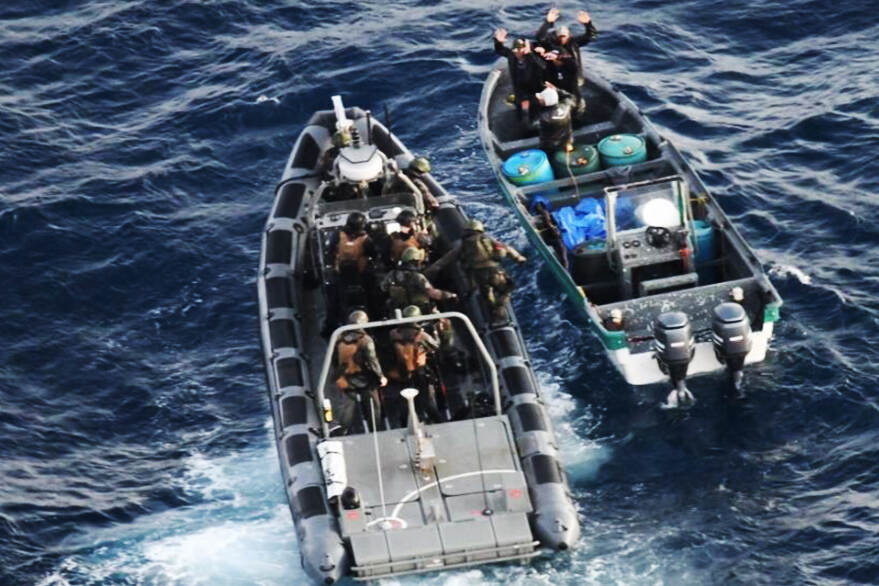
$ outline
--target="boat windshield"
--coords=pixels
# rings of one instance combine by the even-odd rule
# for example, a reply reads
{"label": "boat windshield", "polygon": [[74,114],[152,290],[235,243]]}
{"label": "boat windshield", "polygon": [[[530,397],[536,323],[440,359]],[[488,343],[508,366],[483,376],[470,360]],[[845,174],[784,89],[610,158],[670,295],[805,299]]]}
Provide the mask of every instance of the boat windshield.
{"label": "boat windshield", "polygon": [[649,226],[661,226],[667,228],[676,228],[682,226],[686,219],[686,212],[683,183],[680,177],[675,176],[649,181],[605,188],[606,225],[608,242],[612,243],[617,233],[641,230]]}

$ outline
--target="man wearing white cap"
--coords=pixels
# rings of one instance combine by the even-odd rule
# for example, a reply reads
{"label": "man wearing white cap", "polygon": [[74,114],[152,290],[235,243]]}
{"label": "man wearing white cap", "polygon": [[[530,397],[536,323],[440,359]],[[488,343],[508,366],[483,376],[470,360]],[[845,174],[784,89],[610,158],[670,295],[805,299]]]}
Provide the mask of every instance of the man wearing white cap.
{"label": "man wearing white cap", "polygon": [[539,126],[540,146],[551,158],[557,150],[572,150],[572,132],[571,111],[574,101],[573,97],[570,93],[559,89],[547,82],[545,89],[536,95],[538,101],[541,107],[538,118]]}

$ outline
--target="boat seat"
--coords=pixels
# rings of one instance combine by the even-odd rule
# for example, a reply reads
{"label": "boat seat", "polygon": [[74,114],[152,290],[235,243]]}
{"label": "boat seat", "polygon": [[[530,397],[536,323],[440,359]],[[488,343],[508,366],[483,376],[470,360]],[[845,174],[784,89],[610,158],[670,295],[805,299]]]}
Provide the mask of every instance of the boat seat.
{"label": "boat seat", "polygon": [[639,296],[642,297],[659,293],[672,291],[696,286],[698,282],[698,276],[696,272],[692,272],[678,275],[642,281],[639,286]]}

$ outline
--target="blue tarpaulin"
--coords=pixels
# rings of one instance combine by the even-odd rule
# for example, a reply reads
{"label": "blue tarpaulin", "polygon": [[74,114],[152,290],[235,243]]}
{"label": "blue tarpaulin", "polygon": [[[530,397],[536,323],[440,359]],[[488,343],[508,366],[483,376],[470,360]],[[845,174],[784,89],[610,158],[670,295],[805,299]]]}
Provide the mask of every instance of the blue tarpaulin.
{"label": "blue tarpaulin", "polygon": [[599,199],[587,198],[582,200],[575,206],[567,206],[551,212],[561,232],[563,241],[568,250],[572,250],[578,245],[588,240],[604,240],[606,236],[604,201]]}

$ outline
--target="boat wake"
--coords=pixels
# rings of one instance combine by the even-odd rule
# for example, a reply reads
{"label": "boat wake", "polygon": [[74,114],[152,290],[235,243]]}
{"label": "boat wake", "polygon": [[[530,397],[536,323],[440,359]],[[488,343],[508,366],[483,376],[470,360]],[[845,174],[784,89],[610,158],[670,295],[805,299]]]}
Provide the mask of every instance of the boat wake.
{"label": "boat wake", "polygon": [[189,458],[182,482],[186,493],[197,504],[141,517],[134,523],[93,530],[71,539],[64,548],[75,553],[63,559],[56,569],[39,582],[40,586],[125,583],[150,584],[281,584],[304,583],[307,579],[300,566],[296,536],[290,529],[290,519],[279,478],[277,455],[268,437],[264,444],[229,457],[214,459],[198,454]]}

